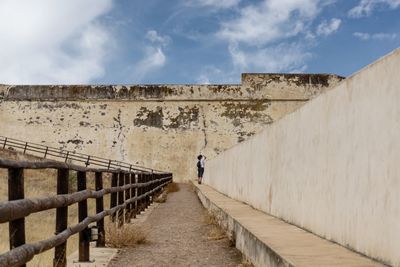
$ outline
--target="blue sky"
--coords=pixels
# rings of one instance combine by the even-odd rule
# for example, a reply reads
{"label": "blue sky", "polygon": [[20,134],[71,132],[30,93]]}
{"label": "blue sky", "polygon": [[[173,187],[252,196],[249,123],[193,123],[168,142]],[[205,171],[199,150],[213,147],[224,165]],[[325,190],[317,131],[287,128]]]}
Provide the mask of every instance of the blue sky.
{"label": "blue sky", "polygon": [[187,83],[239,83],[241,72],[287,72],[332,73],[347,76],[400,46],[400,0],[159,0],[35,0],[0,0],[0,83],[13,84],[78,84]]}

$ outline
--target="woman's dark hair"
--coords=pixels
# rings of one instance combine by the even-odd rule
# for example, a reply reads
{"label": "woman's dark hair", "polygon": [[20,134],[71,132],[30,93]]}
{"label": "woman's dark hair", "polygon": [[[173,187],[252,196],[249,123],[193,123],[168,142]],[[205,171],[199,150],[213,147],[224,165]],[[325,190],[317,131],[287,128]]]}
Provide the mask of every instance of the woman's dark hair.
{"label": "woman's dark hair", "polygon": [[200,155],[197,157],[199,161],[200,160],[202,159],[202,155]]}

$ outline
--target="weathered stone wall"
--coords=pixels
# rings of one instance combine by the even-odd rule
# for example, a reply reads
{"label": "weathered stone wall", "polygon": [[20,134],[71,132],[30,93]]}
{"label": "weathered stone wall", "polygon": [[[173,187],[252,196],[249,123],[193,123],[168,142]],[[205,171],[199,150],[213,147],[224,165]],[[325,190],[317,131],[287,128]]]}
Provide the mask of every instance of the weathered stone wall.
{"label": "weathered stone wall", "polygon": [[255,208],[308,230],[321,236],[393,266],[400,267],[400,137],[400,48],[389,55],[372,64],[341,83],[330,91],[308,103],[300,109],[267,127],[261,132],[248,140],[226,151],[207,163],[204,181],[215,189],[232,198],[249,204]]}
{"label": "weathered stone wall", "polygon": [[159,169],[172,171],[178,181],[193,179],[196,175],[195,165],[197,154],[202,153],[210,158],[261,130],[264,126],[302,106],[306,101],[336,84],[342,78],[334,75],[278,74],[242,74],[242,85],[158,85],[74,86],[0,86],[0,135],[7,136],[104,157],[126,161]]}

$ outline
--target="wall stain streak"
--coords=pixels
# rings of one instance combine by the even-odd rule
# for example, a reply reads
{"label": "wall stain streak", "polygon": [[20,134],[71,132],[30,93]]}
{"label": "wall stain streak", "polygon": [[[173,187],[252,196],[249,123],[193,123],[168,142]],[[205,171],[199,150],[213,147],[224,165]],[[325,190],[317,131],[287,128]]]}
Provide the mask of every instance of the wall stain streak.
{"label": "wall stain streak", "polygon": [[118,112],[117,117],[113,117],[114,123],[113,127],[114,127],[115,130],[114,131],[118,133],[116,139],[118,140],[114,140],[113,143],[112,147],[115,147],[118,143],[119,145],[119,149],[122,160],[125,160],[127,153],[126,149],[124,145],[126,138],[124,131],[125,126],[123,124],[121,120],[121,116],[122,112],[121,109],[118,109]]}
{"label": "wall stain streak", "polygon": [[207,127],[205,114],[204,109],[202,106],[202,113],[201,111],[203,124],[202,130],[204,138],[204,144],[202,148],[201,147],[201,151],[204,151],[208,144],[207,135],[207,130],[206,132]]}

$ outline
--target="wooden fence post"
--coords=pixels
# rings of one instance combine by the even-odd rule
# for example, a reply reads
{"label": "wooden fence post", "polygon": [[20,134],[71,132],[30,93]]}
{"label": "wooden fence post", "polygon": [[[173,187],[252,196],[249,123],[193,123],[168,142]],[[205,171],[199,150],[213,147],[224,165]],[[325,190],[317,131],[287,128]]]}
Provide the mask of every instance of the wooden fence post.
{"label": "wooden fence post", "polygon": [[[148,197],[148,206],[150,206],[152,201],[153,195],[154,194],[150,194]],[[149,181],[152,182],[153,180],[153,173],[149,174]],[[150,184],[148,190],[150,191],[152,190],[154,185],[152,184]]]}
{"label": "wooden fence post", "polygon": [[[110,209],[114,208],[117,204],[117,193],[115,192],[116,193],[111,193],[110,200]],[[114,173],[112,174],[111,187],[113,188],[118,186],[118,173]],[[113,213],[110,217],[112,222],[115,222],[116,213]]]}
{"label": "wooden fence post", "polygon": [[[138,212],[138,202],[137,200],[132,204],[134,204],[134,208],[133,219],[134,217],[135,219]],[[134,176],[134,182],[137,186],[138,180],[138,174],[135,173]],[[138,189],[139,188],[135,187],[133,193],[134,191],[134,197],[138,197]]]}
{"label": "wooden fence post", "polygon": [[[120,209],[118,212],[118,226],[122,226],[124,223],[124,209]],[[122,172],[120,172],[119,175],[118,186],[121,187],[124,185],[125,179],[125,174]],[[119,191],[118,194],[118,205],[122,205],[124,202],[124,191]]]}
{"label": "wooden fence post", "polygon": [[[146,207],[146,197],[145,197],[141,199],[141,211],[144,211]],[[141,182],[144,183],[146,182],[146,175],[148,174],[144,173],[141,178]],[[146,186],[142,186],[144,187],[141,187],[141,195],[146,193]]]}
{"label": "wooden fence post", "polygon": [[[155,181],[157,180],[157,174],[154,174],[153,172],[152,177],[152,181],[153,183],[151,185],[151,190],[154,190],[157,185]],[[154,200],[156,192],[153,191],[151,195],[151,203],[155,201]]]}
{"label": "wooden fence post", "polygon": [[[60,195],[64,194],[68,194],[69,190],[68,191],[69,177],[69,169],[58,169],[57,174],[57,194]],[[56,210],[56,228],[55,233],[56,235],[60,233],[65,230],[68,226],[68,206],[64,207],[58,208]],[[53,267],[65,267],[67,262],[66,261],[66,251],[67,241],[55,247],[54,257],[53,262]]]}
{"label": "wooden fence post", "polygon": [[[98,239],[96,243],[97,248],[98,247],[105,247],[105,234],[104,223],[104,219],[105,218],[101,219],[97,222],[98,234]],[[103,188],[103,177],[101,172],[96,172],[95,175],[95,185],[96,191],[102,190]],[[100,213],[104,211],[104,204],[103,197],[101,197],[96,199],[96,214]]]}
{"label": "wooden fence post", "polygon": [[[125,222],[129,223],[130,219],[131,209],[131,204],[128,204],[126,208],[125,215]],[[129,200],[131,197],[131,189],[127,189],[126,191],[125,189],[125,201]],[[125,176],[125,185],[130,185],[130,173],[126,173]]]}
{"label": "wooden fence post", "polygon": [[[129,209],[130,209],[129,220],[134,216],[134,203],[132,202],[128,205],[130,206]],[[129,176],[129,183],[131,186],[134,185],[135,181],[134,182],[135,173],[130,173]],[[135,197],[135,193],[134,188],[131,188],[130,191],[130,198],[134,198]]]}
{"label": "wooden fence post", "polygon": [[[157,178],[158,180],[156,184],[156,187],[160,186],[162,182],[161,179],[163,178],[163,174],[158,174]],[[158,190],[157,188],[156,196],[160,195],[161,189],[160,187]]]}
{"label": "wooden fence post", "polygon": [[[142,197],[138,202],[138,214],[140,214],[144,209],[143,210],[144,204],[144,200]],[[138,188],[138,196],[140,197],[142,196],[144,191],[144,186],[143,188],[142,186]],[[139,183],[143,183],[144,179],[143,177],[144,175],[145,174],[141,173],[138,178]]]}
{"label": "wooden fence post", "polygon": [[[8,201],[16,200],[24,198],[24,172],[22,168],[8,168]],[[25,244],[25,217],[20,219],[14,220],[9,222],[9,232],[10,250]],[[25,264],[21,266],[26,266]]]}
{"label": "wooden fence post", "polygon": [[[145,208],[148,208],[150,201],[150,195],[147,195],[145,199],[146,200],[145,203]],[[146,177],[146,183],[148,183],[151,179],[151,174],[147,174]],[[145,192],[148,193],[150,190],[150,185],[147,185],[145,188]]]}
{"label": "wooden fence post", "polygon": [[[79,257],[78,261],[81,262],[86,262],[90,261],[89,248],[90,243],[89,242],[90,237],[89,236],[89,229],[85,228],[83,231],[79,232]],[[79,222],[81,222],[86,218],[88,214],[87,205],[87,201],[86,199],[84,200],[79,202],[78,205],[78,214]],[[86,180],[86,172],[78,171],[77,174],[77,190],[80,191],[86,190],[87,181]]]}

